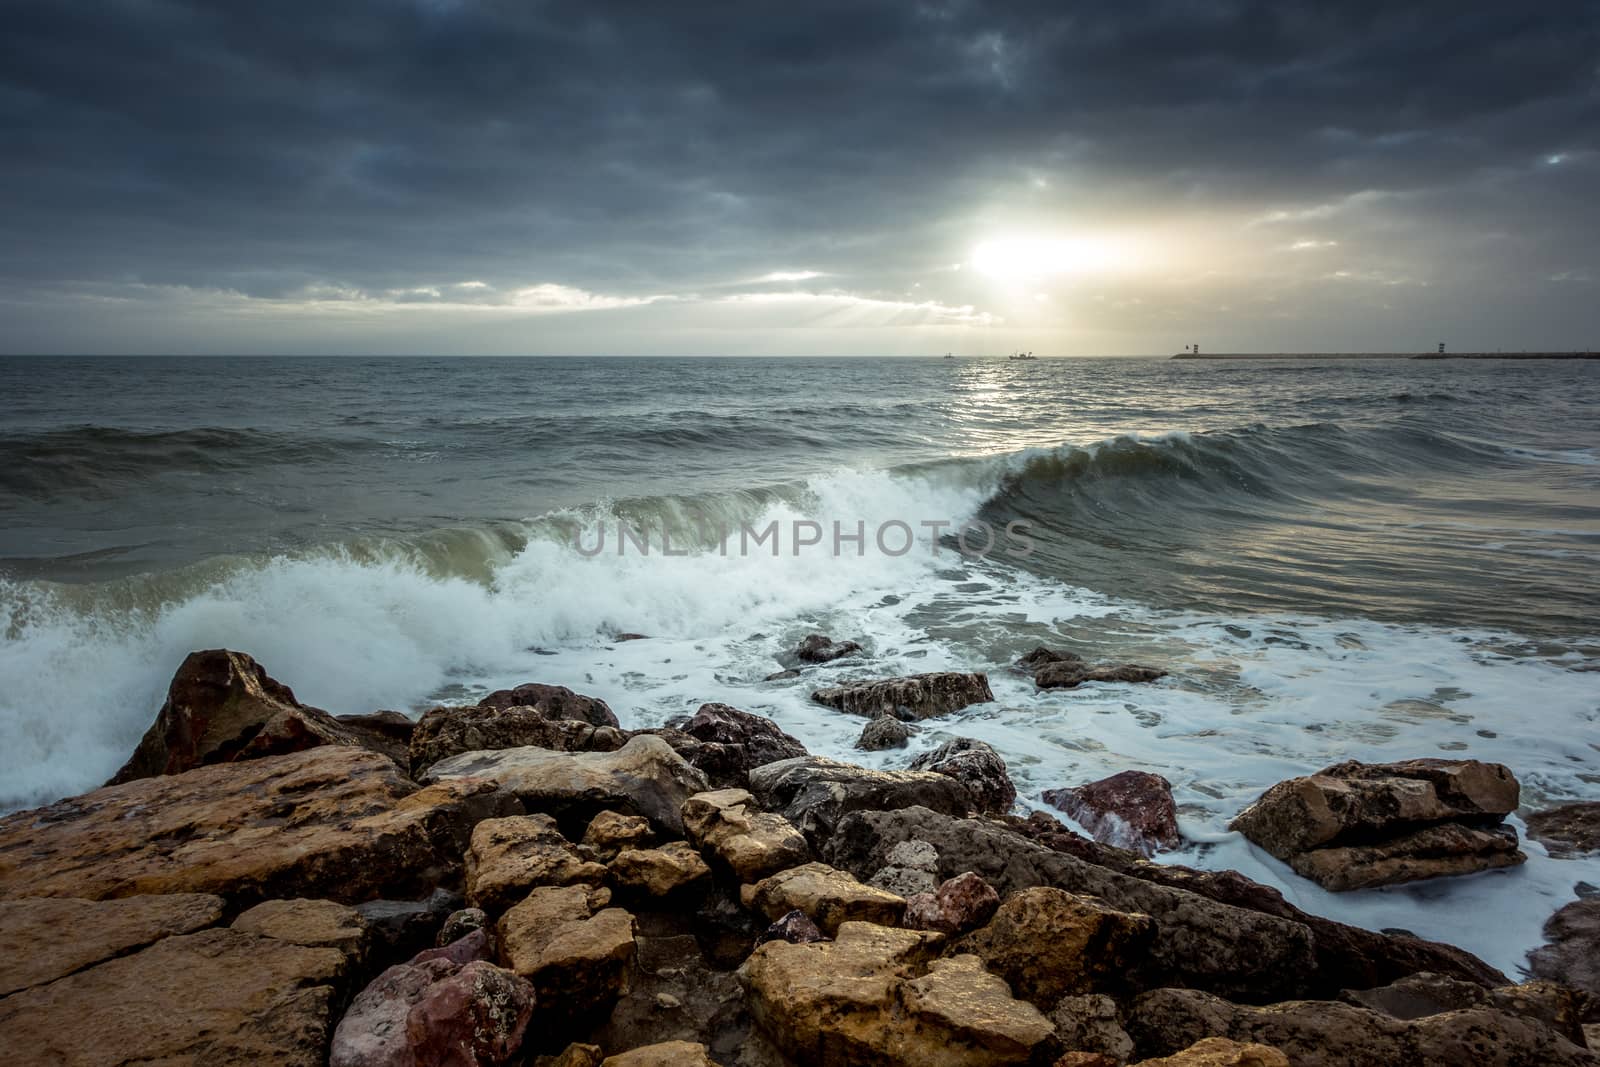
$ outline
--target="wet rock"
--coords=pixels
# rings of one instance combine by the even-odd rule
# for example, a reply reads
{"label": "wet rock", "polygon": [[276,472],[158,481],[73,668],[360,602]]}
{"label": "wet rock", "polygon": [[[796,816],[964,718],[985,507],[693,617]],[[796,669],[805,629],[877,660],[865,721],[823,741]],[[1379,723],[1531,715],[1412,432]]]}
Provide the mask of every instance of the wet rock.
{"label": "wet rock", "polygon": [[1213,1037],[1204,1039],[1171,1056],[1143,1061],[1134,1067],[1290,1067],[1290,1061],[1281,1051],[1258,1043],[1246,1044]]}
{"label": "wet rock", "polygon": [[581,859],[560,832],[554,819],[546,814],[486,820],[474,828],[466,858],[466,896],[469,904],[496,915],[525,896],[528,890],[536,886],[577,884],[602,885],[608,873],[603,865]]}
{"label": "wet rock", "polygon": [[930,771],[953,778],[967,787],[976,802],[978,811],[985,813],[1006,813],[1016,802],[1016,790],[1009,777],[1005,762],[991,746],[984,742],[968,738],[954,738],[934,750],[920,754],[909,764],[912,771]]}
{"label": "wet rock", "polygon": [[337,948],[303,946],[232,929],[208,929],[163,939],[147,947],[0,1000],[0,1044],[16,1062],[73,1065],[127,1063],[224,1067],[264,1064],[311,1067],[324,1063],[334,1004],[342,999],[349,963]]}
{"label": "wet rock", "polygon": [[601,1067],[719,1067],[709,1056],[709,1050],[702,1044],[685,1041],[671,1041],[637,1048],[606,1058]]}
{"label": "wet rock", "polygon": [[769,674],[762,679],[763,682],[770,682],[794,679],[800,677],[802,672],[797,669],[785,669]]}
{"label": "wet rock", "polygon": [[1102,994],[1085,994],[1062,998],[1049,1013],[1048,1017],[1061,1044],[1066,1048],[1100,1054],[1114,1064],[1123,1064],[1133,1058],[1134,1044],[1123,1027],[1120,1010],[1112,997]]}
{"label": "wet rock", "polygon": [[809,1063],[867,1063],[898,1067],[982,1067],[1028,1062],[1053,1035],[1048,1021],[1032,1006],[1011,998],[1004,982],[984,971],[980,963],[969,955],[933,961],[940,938],[936,935],[852,922],[842,925],[837,941],[805,944],[772,941],[759,947],[738,971],[753,1018],[768,1038],[794,1061]]}
{"label": "wet rock", "polygon": [[1570,804],[1530,815],[1525,818],[1528,837],[1543,843],[1552,856],[1564,857],[1583,855],[1600,851],[1600,802],[1584,802]]}
{"label": "wet rock", "polygon": [[436,944],[442,947],[450,944],[477,930],[490,929],[491,924],[487,913],[480,908],[469,907],[452,912],[441,926],[436,937]]}
{"label": "wet rock", "polygon": [[28,898],[0,901],[0,997],[54,980],[169,937],[206,928],[221,921],[225,904],[220,897],[203,894],[173,894],[102,901],[62,898]]}
{"label": "wet rock", "polygon": [[805,839],[796,828],[780,815],[758,811],[751,793],[742,789],[726,789],[696,795],[684,804],[682,816],[689,839],[741,882],[753,883],[777,872],[810,861],[812,856]]}
{"label": "wet rock", "polygon": [[325,947],[337,949],[351,968],[359,969],[366,959],[371,938],[366,922],[355,908],[325,900],[294,899],[264,901],[239,915],[231,925],[231,929],[308,947]]}
{"label": "wet rock", "polygon": [[933,892],[918,893],[908,899],[903,924],[909,929],[934,931],[953,936],[982,926],[990,921],[1000,904],[999,895],[980,877],[970,871],[941,883]]}
{"label": "wet rock", "polygon": [[624,909],[607,907],[609,891],[576,886],[537,888],[501,918],[498,928],[503,964],[534,984],[542,1014],[570,1021],[605,1017],[620,994],[635,953],[634,917]]}
{"label": "wet rock", "polygon": [[938,852],[930,843],[918,840],[897,842],[884,857],[884,866],[878,869],[868,880],[869,884],[910,899],[915,895],[932,893],[940,884]]}
{"label": "wet rock", "polygon": [[865,751],[878,751],[907,746],[911,733],[911,728],[905,723],[891,715],[880,715],[868,721],[855,745],[856,748]]}
{"label": "wet rock", "polygon": [[1092,834],[1097,841],[1149,855],[1161,850],[1178,848],[1182,844],[1170,783],[1162,776],[1130,769],[1086,785],[1043,792],[1043,800],[1072,818]]}
{"label": "wet rock", "polygon": [[976,808],[976,800],[964,785],[947,775],[916,771],[876,771],[815,756],[772,763],[751,772],[751,791],[764,809],[782,814],[815,845],[826,839],[844,816],[855,810],[893,810],[916,806],[953,815],[964,815]]}
{"label": "wet rock", "polygon": [[827,936],[802,910],[794,909],[773,922],[758,939],[759,944],[774,940],[780,940],[795,944],[810,943],[826,940]]}
{"label": "wet rock", "polygon": [[519,1052],[536,1003],[532,984],[510,972],[483,961],[474,961],[426,988],[406,1016],[405,1027],[409,1047],[419,1067],[479,1067],[512,1063]]}
{"label": "wet rock", "polygon": [[684,732],[703,742],[738,746],[742,751],[741,763],[745,771],[779,760],[808,755],[803,744],[780,728],[773,720],[722,703],[705,703],[680,727]]}
{"label": "wet rock", "polygon": [[828,635],[812,634],[804,638],[792,652],[793,656],[803,662],[817,664],[829,663],[842,657],[860,652],[862,647],[855,641],[846,641],[835,643]]}
{"label": "wet rock", "polygon": [[587,824],[601,809],[642,816],[674,837],[683,836],[680,810],[687,798],[708,788],[704,776],[675,753],[662,739],[651,736],[635,736],[616,752],[562,753],[536,748],[522,748],[466,753],[443,760],[430,769],[425,779],[434,783],[462,780],[486,781],[519,799],[528,809]]}
{"label": "wet rock", "polygon": [[684,841],[674,841],[658,848],[621,851],[608,866],[611,883],[619,894],[662,900],[703,892],[711,881],[711,870],[694,847]]}
{"label": "wet rock", "polygon": [[1046,665],[1061,664],[1086,665],[1083,657],[1070,651],[1050,649],[1044,646],[1038,646],[1014,662],[1013,666],[1024,673],[1033,674]]}
{"label": "wet rock", "polygon": [[299,704],[290,688],[271,678],[260,664],[246,654],[223,649],[192,652],[180,666],[170,684],[166,701],[134,752],[108,784],[114,785],[154,776],[180,773],[200,766],[298,751],[323,745],[347,745],[394,749],[393,744],[380,744],[380,735],[355,723],[342,723],[327,712]]}
{"label": "wet rock", "polygon": [[0,897],[73,896],[95,899],[143,894],[211,892],[245,905],[269,897],[325,898],[348,903],[379,897],[420,896],[457,878],[471,827],[484,818],[508,813],[515,805],[486,782],[465,780],[419,789],[386,757],[351,747],[323,746],[299,753],[201,768],[181,774],[131,781],[0,819]]}
{"label": "wet rock", "polygon": [[629,816],[609,811],[600,811],[589,824],[585,832],[582,843],[590,849],[595,857],[603,862],[608,862],[623,850],[645,848],[655,839],[648,820],[637,816]]}
{"label": "wet rock", "polygon": [[616,726],[595,725],[582,719],[553,719],[534,706],[489,707],[481,706],[441,706],[428,710],[416,724],[409,743],[407,760],[413,774],[419,776],[440,760],[463,753],[532,746],[559,751],[615,751],[624,745],[628,736]]}
{"label": "wet rock", "polygon": [[1529,972],[1535,976],[1562,983],[1600,997],[1600,896],[1571,902],[1560,909],[1546,923],[1542,931],[1547,942],[1529,953]]}
{"label": "wet rock", "polygon": [[479,701],[479,707],[501,709],[516,707],[531,707],[536,709],[547,719],[580,721],[599,727],[620,728],[621,724],[606,702],[601,699],[578,694],[563,686],[528,683],[506,690],[495,691]]}
{"label": "wet rock", "polygon": [[1156,924],[1148,915],[1118,911],[1097,898],[1048,887],[1035,887],[1018,892],[1005,900],[987,925],[959,940],[954,948],[978,956],[991,971],[1006,979],[1016,996],[1047,1008],[1068,995],[1119,990],[1155,936]]}
{"label": "wet rock", "polygon": [[1074,688],[1089,682],[1112,683],[1148,683],[1166,676],[1167,672],[1161,669],[1134,664],[1087,666],[1081,663],[1061,661],[1041,665],[1034,673],[1035,684],[1040,689]]}
{"label": "wet rock", "polygon": [[812,700],[838,710],[871,718],[887,714],[906,721],[914,721],[950,713],[976,703],[992,702],[995,698],[983,673],[938,672],[896,678],[848,681],[835,686],[819,689],[812,693]]}
{"label": "wet rock", "polygon": [[1537,1021],[1489,1008],[1466,1009],[1405,1021],[1353,1005],[1331,1001],[1296,1001],[1257,1008],[1235,1005],[1195,989],[1159,989],[1138,997],[1128,1010],[1128,1030],[1140,1052],[1148,1056],[1176,1053],[1209,1036],[1263,1044],[1281,1051],[1295,1067],[1391,1067],[1396,1064],[1416,1064],[1422,1067],[1452,1067],[1459,1064],[1502,1065],[1594,1065],[1595,1057]]}
{"label": "wet rock", "polygon": [[451,914],[464,904],[463,898],[457,893],[441,888],[422,900],[370,900],[355,906],[371,933],[373,953],[384,961],[407,957],[434,944],[443,924]]}
{"label": "wet rock", "polygon": [[1423,759],[1391,764],[1340,763],[1309,776],[1278,783],[1237,816],[1230,826],[1300,873],[1331,890],[1340,891],[1479,871],[1519,864],[1527,858],[1518,850],[1515,831],[1500,821],[1518,805],[1519,784],[1504,765],[1468,760]]}
{"label": "wet rock", "polygon": [[825,934],[833,936],[844,921],[861,921],[887,925],[897,925],[906,907],[906,901],[897,895],[860,883],[850,874],[819,863],[810,863],[783,871],[746,888],[743,894],[745,906],[776,921],[793,910],[799,910],[814,921]]}

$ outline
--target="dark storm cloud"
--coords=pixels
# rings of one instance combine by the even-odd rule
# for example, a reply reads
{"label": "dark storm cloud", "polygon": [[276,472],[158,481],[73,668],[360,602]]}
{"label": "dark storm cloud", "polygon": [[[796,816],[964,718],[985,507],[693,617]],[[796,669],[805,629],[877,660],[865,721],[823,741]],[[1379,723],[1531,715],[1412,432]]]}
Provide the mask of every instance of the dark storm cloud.
{"label": "dark storm cloud", "polygon": [[855,277],[862,292],[933,264],[968,237],[962,222],[1036,173],[1053,177],[1052,206],[1069,216],[1305,207],[1370,190],[1410,197],[1415,219],[1463,205],[1487,221],[1505,210],[1554,263],[1578,257],[1596,241],[1597,21],[1595,4],[1167,3],[561,3],[434,0],[331,3],[9,2],[0,50],[0,118],[7,148],[0,170],[0,272],[14,285],[128,281],[282,295],[322,282],[379,290],[479,278],[501,286],[552,281],[615,293],[653,293],[803,266]]}

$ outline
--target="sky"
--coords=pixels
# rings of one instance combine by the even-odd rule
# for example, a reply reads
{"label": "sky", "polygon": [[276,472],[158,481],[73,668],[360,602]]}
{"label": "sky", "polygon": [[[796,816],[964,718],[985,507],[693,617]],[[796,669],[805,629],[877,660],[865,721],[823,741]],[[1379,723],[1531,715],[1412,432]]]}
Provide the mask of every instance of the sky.
{"label": "sky", "polygon": [[1371,2],[828,0],[770,3],[381,0],[243,2],[0,0],[0,352],[23,353],[990,355],[1026,348],[1044,355],[1167,354],[1196,343],[1206,351],[1387,351],[1600,348],[1600,4]]}

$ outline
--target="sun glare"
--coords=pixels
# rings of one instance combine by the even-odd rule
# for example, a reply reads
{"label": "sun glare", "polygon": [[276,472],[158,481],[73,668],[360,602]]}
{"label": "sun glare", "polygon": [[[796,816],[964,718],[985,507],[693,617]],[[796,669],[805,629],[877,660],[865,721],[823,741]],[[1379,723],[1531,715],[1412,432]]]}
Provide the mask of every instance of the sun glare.
{"label": "sun glare", "polygon": [[1001,238],[983,242],[974,249],[970,260],[975,269],[990,277],[1002,280],[1028,280],[1060,275],[1101,273],[1126,266],[1130,260],[1130,249],[1124,242],[1103,238],[1054,239],[1050,238]]}

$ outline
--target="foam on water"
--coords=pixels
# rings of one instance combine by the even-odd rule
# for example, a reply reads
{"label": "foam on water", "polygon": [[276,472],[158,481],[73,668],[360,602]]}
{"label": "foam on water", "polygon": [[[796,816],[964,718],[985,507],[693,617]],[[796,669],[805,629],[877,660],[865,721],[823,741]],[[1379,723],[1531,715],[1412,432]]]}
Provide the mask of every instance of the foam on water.
{"label": "foam on water", "polygon": [[[1170,859],[1209,868],[1233,868],[1275,887],[1304,909],[1374,928],[1397,927],[1464,946],[1513,975],[1546,919],[1582,879],[1600,884],[1600,859],[1556,861],[1529,842],[1529,864],[1509,872],[1338,896],[1321,891],[1225,829],[1229,819],[1271,783],[1339,761],[1462,755],[1508,763],[1532,804],[1600,795],[1592,771],[1600,701],[1578,654],[1547,658],[1510,636],[1351,619],[1218,617],[1160,612],[940,546],[924,532],[907,555],[792,553],[785,532],[781,555],[704,552],[676,558],[609,550],[589,559],[559,540],[535,538],[482,582],[436,574],[419,562],[328,552],[232,568],[198,591],[138,609],[84,611],[40,584],[1,587],[0,802],[16,807],[91,788],[116,770],[151,719],[174,667],[190,649],[223,645],[249,651],[303,700],[339,712],[420,707],[534,679],[565,684],[608,700],[629,727],[655,725],[713,699],[773,717],[818,753],[891,768],[954,735],[986,739],[1005,756],[1025,804],[1038,805],[1040,791],[1141,767],[1172,780],[1189,849]],[[924,725],[908,751],[854,752],[862,721],[812,704],[807,696],[819,679],[939,670],[987,669],[997,700]],[[991,493],[971,474],[848,471],[811,480],[801,503],[772,503],[760,521],[857,522],[961,520],[977,513]],[[1071,692],[1040,692],[1005,665],[1038,643],[1068,643],[1092,656],[1158,663],[1174,673],[1154,686],[1095,685]],[[777,653],[816,630],[864,641],[866,655],[769,683]],[[627,630],[652,639],[614,644],[605,635]]]}

